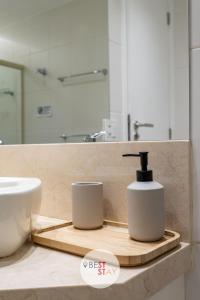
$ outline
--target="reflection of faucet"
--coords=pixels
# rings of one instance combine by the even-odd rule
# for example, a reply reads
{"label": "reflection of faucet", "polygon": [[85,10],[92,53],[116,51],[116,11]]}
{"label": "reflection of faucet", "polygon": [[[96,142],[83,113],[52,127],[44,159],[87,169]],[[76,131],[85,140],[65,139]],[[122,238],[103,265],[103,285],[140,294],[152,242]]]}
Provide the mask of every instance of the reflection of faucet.
{"label": "reflection of faucet", "polygon": [[99,138],[107,133],[105,132],[107,131],[100,131],[100,132],[89,134],[73,134],[71,135],[63,134],[59,137],[65,142],[67,142],[69,138],[83,138],[83,141],[86,142],[96,142],[97,138]]}
{"label": "reflection of faucet", "polygon": [[94,133],[85,137],[85,142],[96,142],[96,140],[106,134],[106,131],[99,131],[101,132]]}

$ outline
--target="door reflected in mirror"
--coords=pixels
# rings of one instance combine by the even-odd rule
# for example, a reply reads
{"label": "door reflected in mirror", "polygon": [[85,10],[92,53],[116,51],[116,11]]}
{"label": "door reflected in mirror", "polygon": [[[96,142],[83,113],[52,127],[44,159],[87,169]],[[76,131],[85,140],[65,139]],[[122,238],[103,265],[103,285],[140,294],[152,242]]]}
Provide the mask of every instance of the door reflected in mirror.
{"label": "door reflected in mirror", "polygon": [[183,139],[189,139],[189,58],[188,35],[188,0],[37,0],[2,0],[0,6],[0,144],[42,143],[101,142]]}

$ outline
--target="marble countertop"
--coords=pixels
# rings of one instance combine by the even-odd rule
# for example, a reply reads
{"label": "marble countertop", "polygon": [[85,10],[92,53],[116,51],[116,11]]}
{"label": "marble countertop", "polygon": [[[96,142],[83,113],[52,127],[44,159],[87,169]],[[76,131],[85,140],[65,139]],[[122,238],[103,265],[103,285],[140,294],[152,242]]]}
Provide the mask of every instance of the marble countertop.
{"label": "marble countertop", "polygon": [[86,285],[83,281],[80,274],[80,266],[81,258],[76,256],[52,250],[34,245],[29,241],[14,255],[8,258],[0,259],[0,300],[36,300],[56,300],[80,300],[93,299],[97,300],[101,299],[130,300],[128,299],[140,300],[145,299],[155,293],[169,283],[189,270],[191,262],[191,250],[189,244],[181,243],[180,247],[141,267],[121,268],[118,280],[115,284],[105,289],[96,289]]}

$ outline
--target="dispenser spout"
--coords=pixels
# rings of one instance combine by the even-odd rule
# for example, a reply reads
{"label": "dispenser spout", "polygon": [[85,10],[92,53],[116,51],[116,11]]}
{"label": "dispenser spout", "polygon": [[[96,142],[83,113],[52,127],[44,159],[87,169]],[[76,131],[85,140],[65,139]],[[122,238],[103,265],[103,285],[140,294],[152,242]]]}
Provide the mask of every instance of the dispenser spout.
{"label": "dispenser spout", "polygon": [[148,152],[140,152],[136,154],[125,154],[121,156],[126,157],[140,157],[141,170],[138,170],[137,173],[137,181],[143,181],[141,182],[148,181],[153,181],[153,174],[152,170],[148,170]]}

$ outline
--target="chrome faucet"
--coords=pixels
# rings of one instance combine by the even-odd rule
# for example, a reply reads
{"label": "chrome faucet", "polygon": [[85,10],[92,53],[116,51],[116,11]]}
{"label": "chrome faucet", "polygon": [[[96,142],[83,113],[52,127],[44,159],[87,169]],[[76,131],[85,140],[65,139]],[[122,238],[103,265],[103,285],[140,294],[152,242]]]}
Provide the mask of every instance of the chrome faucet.
{"label": "chrome faucet", "polygon": [[97,139],[105,135],[106,133],[106,131],[99,131],[101,132],[94,133],[88,136],[86,136],[85,141],[88,142],[96,142]]}
{"label": "chrome faucet", "polygon": [[100,132],[89,134],[73,134],[71,135],[63,134],[59,137],[62,138],[64,142],[67,142],[69,138],[74,138],[78,137],[83,138],[83,141],[86,142],[96,142],[98,138],[99,138],[106,134],[106,131],[100,131]]}

